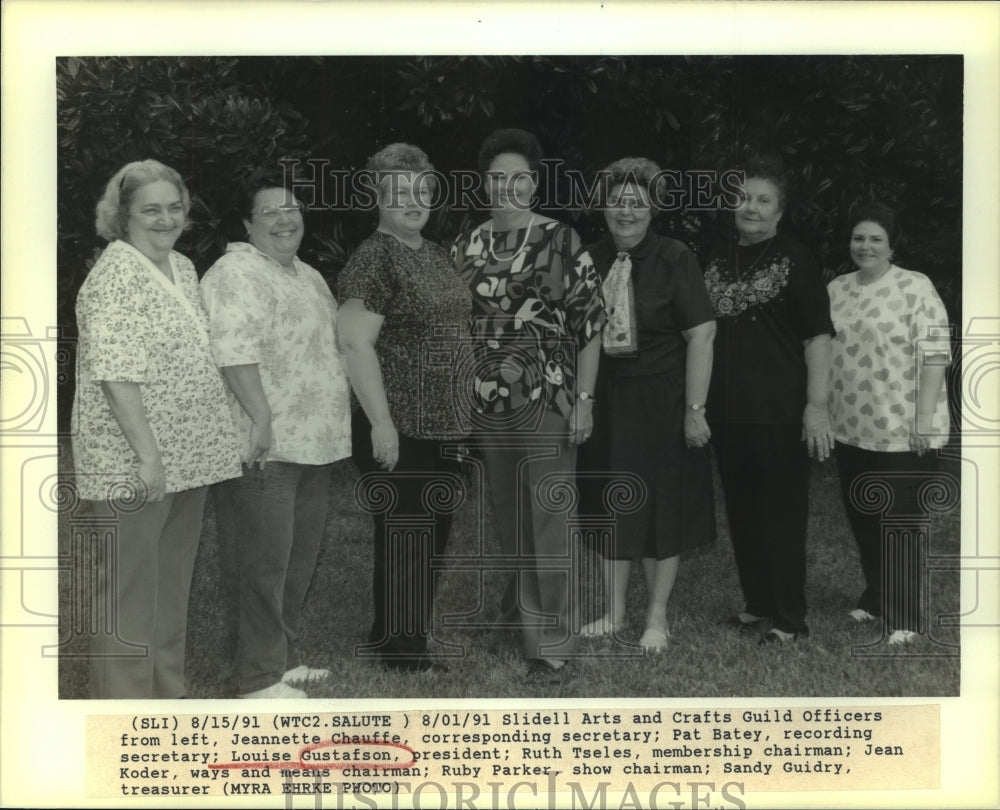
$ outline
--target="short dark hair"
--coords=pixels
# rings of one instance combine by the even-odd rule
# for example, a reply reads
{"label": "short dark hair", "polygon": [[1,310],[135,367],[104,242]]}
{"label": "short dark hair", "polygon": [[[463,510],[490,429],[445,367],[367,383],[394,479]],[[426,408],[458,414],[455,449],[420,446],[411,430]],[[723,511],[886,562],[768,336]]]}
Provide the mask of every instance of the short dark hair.
{"label": "short dark hair", "polygon": [[893,208],[884,202],[873,201],[861,205],[852,211],[849,221],[849,238],[855,227],[862,222],[872,222],[877,224],[885,230],[889,241],[889,248],[892,249],[896,246],[899,235],[896,213]]}
{"label": "short dark hair", "polygon": [[515,128],[508,128],[495,131],[484,139],[478,154],[478,164],[480,172],[485,174],[496,157],[501,154],[508,153],[518,154],[525,158],[532,172],[537,172],[541,165],[541,161],[544,156],[541,146],[536,136],[526,130]]}
{"label": "short dark hair", "polygon": [[250,172],[241,182],[238,189],[236,201],[236,209],[241,219],[251,220],[256,197],[260,191],[275,188],[281,188],[291,191],[292,182],[291,170],[286,171],[283,166],[256,169]]}
{"label": "short dark hair", "polygon": [[787,201],[789,181],[783,163],[780,158],[767,155],[755,155],[743,163],[739,168],[743,175],[745,181],[755,178],[769,181],[776,189],[780,211],[784,209]]}

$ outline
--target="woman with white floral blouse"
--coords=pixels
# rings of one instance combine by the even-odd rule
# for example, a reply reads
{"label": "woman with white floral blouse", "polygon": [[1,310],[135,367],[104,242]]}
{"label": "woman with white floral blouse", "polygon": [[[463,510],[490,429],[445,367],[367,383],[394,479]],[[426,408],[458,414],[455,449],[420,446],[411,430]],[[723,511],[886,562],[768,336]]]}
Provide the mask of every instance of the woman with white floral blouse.
{"label": "woman with white floral blouse", "polygon": [[883,514],[869,509],[865,489],[883,488],[893,496],[886,508],[895,516],[920,514],[919,491],[935,467],[935,452],[948,440],[949,420],[944,379],[950,356],[947,312],[928,277],[896,266],[892,261],[898,238],[895,213],[886,204],[872,203],[860,208],[851,218],[850,252],[857,269],[834,280],[828,285],[834,329],[830,407],[844,504],[858,547],[866,588],[850,617],[861,623],[882,616],[889,644],[910,643],[920,628],[919,598],[922,568],[917,536],[897,524],[894,531],[883,532]]}
{"label": "woman with white floral blouse", "polygon": [[296,255],[304,233],[303,207],[278,176],[257,175],[244,186],[241,211],[249,242],[233,243],[202,279],[202,294],[209,316],[213,352],[230,388],[230,402],[243,462],[243,476],[225,487],[235,504],[236,538],[239,567],[239,622],[236,658],[232,677],[242,698],[302,698],[307,694],[296,687],[327,678],[329,671],[307,665],[299,648],[300,614],[316,565],[328,509],[332,463],[350,455],[349,386],[335,335],[337,305],[323,277]]}
{"label": "woman with white floral blouse", "polygon": [[184,670],[188,600],[208,485],[239,475],[239,460],[222,378],[214,364],[193,264],[172,248],[185,227],[191,198],[178,172],[154,160],[128,163],[112,177],[97,208],[97,233],[110,242],[82,284],[76,305],[79,345],[77,385],[75,393],[73,451],[79,497],[92,501],[95,514],[113,519],[113,545],[98,558],[97,601],[102,627],[114,630],[91,640],[91,698],[179,698],[185,695]]}

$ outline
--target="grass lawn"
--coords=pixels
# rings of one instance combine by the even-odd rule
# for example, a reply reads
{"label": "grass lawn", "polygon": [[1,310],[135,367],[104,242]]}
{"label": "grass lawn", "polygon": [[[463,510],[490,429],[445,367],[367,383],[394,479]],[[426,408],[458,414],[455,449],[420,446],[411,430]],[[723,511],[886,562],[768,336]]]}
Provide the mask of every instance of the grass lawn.
{"label": "grass lawn", "polygon": [[[645,598],[640,565],[634,565],[629,598],[629,623],[620,639],[586,640],[571,677],[561,686],[526,685],[518,632],[455,625],[456,615],[474,613],[476,621],[489,621],[499,606],[500,576],[448,568],[440,574],[434,647],[450,666],[447,673],[415,674],[388,673],[354,653],[366,640],[371,618],[371,523],[354,503],[353,492],[358,475],[350,461],[336,464],[331,508],[318,567],[305,609],[303,646],[312,665],[331,668],[331,681],[310,690],[310,697],[343,698],[734,697],[845,697],[944,696],[960,694],[959,629],[938,626],[938,617],[959,611],[959,571],[932,571],[928,576],[930,635],[899,649],[876,644],[881,632],[873,624],[857,625],[846,616],[863,587],[855,546],[842,510],[834,461],[813,465],[808,551],[809,638],[787,645],[758,645],[756,637],[738,634],[723,622],[743,607],[725,517],[717,497],[718,538],[715,544],[683,561],[667,612],[672,634],[667,652],[645,657],[633,646],[641,635]],[[209,497],[190,601],[187,659],[188,696],[194,698],[232,698],[227,682],[228,659],[214,510]],[[86,636],[73,633],[72,580],[67,572],[60,581],[60,623],[65,655],[59,663],[60,698],[86,697]],[[479,554],[480,492],[473,484],[466,503],[457,514],[449,553]],[[960,552],[959,508],[931,519],[931,556],[957,556]],[[586,622],[602,609],[600,594],[585,587]],[[69,519],[64,515],[60,524],[60,554],[69,551]],[[485,550],[498,548],[487,509]],[[943,460],[941,469],[958,476],[958,462]]]}

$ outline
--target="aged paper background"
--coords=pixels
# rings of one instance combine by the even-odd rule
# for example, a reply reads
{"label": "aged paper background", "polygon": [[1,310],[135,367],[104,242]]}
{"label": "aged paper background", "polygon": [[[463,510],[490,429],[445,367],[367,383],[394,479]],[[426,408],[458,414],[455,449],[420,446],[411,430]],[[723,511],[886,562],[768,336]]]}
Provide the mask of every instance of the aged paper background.
{"label": "aged paper background", "polygon": [[[3,7],[3,315],[26,317],[36,338],[55,322],[55,56],[74,55],[201,53],[205,54],[524,53],[961,53],[965,55],[964,312],[967,319],[998,319],[998,247],[1000,8],[997,4],[923,3],[468,3],[175,2],[167,4],[8,0]],[[41,646],[57,642],[57,628],[9,628],[3,620],[23,609],[20,585],[29,579],[0,560],[0,628],[2,632],[0,806],[107,806],[109,801],[84,799],[84,725],[87,714],[219,712],[227,704],[199,700],[171,706],[57,700],[56,659],[40,657]],[[998,805],[998,710],[997,504],[967,497],[963,506],[963,553],[993,557],[977,563],[980,573],[963,575],[963,612],[972,612],[991,625],[963,631],[962,697],[941,699],[941,790],[752,795],[750,807],[981,807]],[[17,464],[0,454],[4,506],[1,539],[4,557],[18,556],[23,537],[31,535],[33,547],[49,545],[51,558],[38,560],[38,569],[51,568],[56,546],[56,517],[23,491]],[[987,481],[982,492],[997,492],[997,355],[984,369],[979,407],[989,430],[964,451]],[[325,701],[325,711],[445,708],[449,703],[428,698],[413,706],[401,701],[372,706],[368,701]],[[30,594],[32,609],[56,614],[56,576],[30,577],[30,583],[50,582],[51,591]],[[817,705],[817,701],[712,700],[712,706]],[[651,701],[594,701],[601,707],[652,705]],[[997,336],[1000,319],[981,323],[981,331]],[[708,702],[665,700],[656,703],[695,707]],[[38,455],[54,452],[44,438],[36,443]],[[217,806],[218,802],[190,800],[191,806]],[[525,708],[543,708],[542,701],[524,701]],[[914,697],[893,704],[928,703]],[[10,444],[0,435],[0,451]]]}

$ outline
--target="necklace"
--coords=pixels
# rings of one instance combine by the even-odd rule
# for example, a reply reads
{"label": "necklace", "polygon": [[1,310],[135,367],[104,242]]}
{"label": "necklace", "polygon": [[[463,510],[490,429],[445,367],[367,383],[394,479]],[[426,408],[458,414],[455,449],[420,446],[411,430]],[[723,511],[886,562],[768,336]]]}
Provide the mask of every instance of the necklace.
{"label": "necklace", "polygon": [[752,263],[747,267],[745,271],[741,270],[739,266],[739,254],[737,250],[736,258],[736,275],[738,279],[742,279],[744,272],[749,274],[764,257],[767,253],[774,238],[772,235],[768,240],[762,251]]}
{"label": "necklace", "polygon": [[524,251],[534,222],[534,215],[532,214],[525,228],[525,234],[521,244],[517,250],[510,256],[503,259],[499,258],[494,251],[493,244],[493,220],[490,221],[488,237],[489,237],[489,246],[488,251],[490,256],[497,262],[513,260]]}

